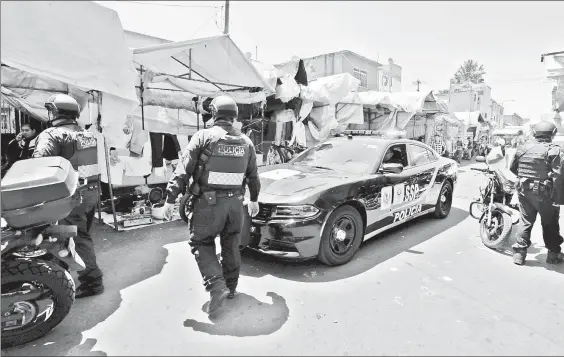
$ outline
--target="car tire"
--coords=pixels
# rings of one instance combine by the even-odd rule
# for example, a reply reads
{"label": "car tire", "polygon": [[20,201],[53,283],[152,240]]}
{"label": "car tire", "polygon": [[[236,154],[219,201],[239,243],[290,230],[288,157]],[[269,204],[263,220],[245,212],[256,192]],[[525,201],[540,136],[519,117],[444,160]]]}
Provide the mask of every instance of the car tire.
{"label": "car tire", "polygon": [[[336,266],[344,264],[351,260],[359,249],[363,239],[364,231],[364,226],[362,218],[359,212],[354,208],[350,206],[342,206],[333,211],[328,218],[321,236],[321,240],[318,255],[318,260],[327,265],[332,266]],[[341,236],[345,233],[345,237]],[[340,249],[342,253],[338,253]]]}
{"label": "car tire", "polygon": [[451,183],[447,179],[443,184],[441,188],[437,202],[435,206],[434,217],[438,219],[443,219],[447,217],[451,211],[453,198],[453,187]]}

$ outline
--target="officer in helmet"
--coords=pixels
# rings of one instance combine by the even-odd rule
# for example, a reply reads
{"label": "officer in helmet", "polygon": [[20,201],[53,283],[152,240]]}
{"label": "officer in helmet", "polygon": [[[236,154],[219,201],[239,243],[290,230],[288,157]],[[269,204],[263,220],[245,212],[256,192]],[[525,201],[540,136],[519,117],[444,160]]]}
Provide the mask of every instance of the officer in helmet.
{"label": "officer in helmet", "polygon": [[[174,202],[191,178],[190,192],[193,196],[193,211],[190,227],[190,245],[203,278],[206,291],[210,292],[209,315],[218,309],[225,298],[233,298],[238,283],[240,264],[240,253],[238,249],[238,237],[241,232],[244,205],[243,200],[245,184],[249,187],[250,194],[249,213],[252,217],[258,213],[259,207],[257,202],[260,189],[260,184],[257,171],[256,152],[250,139],[233,126],[234,121],[238,116],[238,107],[234,100],[226,96],[218,96],[210,104],[215,126],[197,132],[184,150],[181,160],[167,187],[167,198],[164,209],[166,218],[171,218]],[[215,241],[216,235],[220,235],[221,253],[221,264],[217,259]]]}
{"label": "officer in helmet", "polygon": [[100,294],[104,291],[103,274],[97,264],[93,241],[89,233],[94,218],[97,201],[96,189],[98,178],[97,142],[92,133],[81,128],[76,121],[80,115],[80,107],[76,100],[66,94],[56,94],[49,98],[45,105],[48,112],[50,127],[41,133],[38,137],[35,151],[33,155],[34,158],[53,156],[60,156],[70,161],[74,169],[79,173],[79,185],[84,186],[82,194],[82,203],[73,209],[67,218],[58,223],[65,225],[77,225],[78,235],[75,239],[76,250],[85,263],[86,268],[78,273],[78,279],[80,284],[76,290],[76,298],[80,298]]}
{"label": "officer in helmet", "polygon": [[550,264],[562,263],[563,259],[561,251],[562,238],[559,231],[559,225],[560,205],[564,204],[561,196],[564,189],[561,185],[555,185],[555,181],[559,182],[564,154],[558,145],[551,143],[557,131],[556,125],[548,121],[541,121],[532,128],[534,138],[518,148],[509,169],[518,176],[519,180],[518,192],[522,226],[517,235],[517,242],[513,245],[514,255],[514,264],[523,265],[526,259],[527,249],[531,244],[531,232],[538,213],[540,215],[543,232],[543,237],[548,253],[546,262]]}

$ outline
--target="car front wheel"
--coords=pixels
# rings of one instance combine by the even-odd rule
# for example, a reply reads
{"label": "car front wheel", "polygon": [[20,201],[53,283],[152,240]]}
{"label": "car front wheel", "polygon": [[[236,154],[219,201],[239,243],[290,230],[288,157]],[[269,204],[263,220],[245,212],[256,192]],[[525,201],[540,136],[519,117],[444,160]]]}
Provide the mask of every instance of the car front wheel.
{"label": "car front wheel", "polygon": [[322,233],[318,259],[323,263],[330,266],[342,265],[351,260],[358,250],[363,239],[364,228],[362,217],[356,209],[350,206],[342,206],[332,212],[328,220]]}

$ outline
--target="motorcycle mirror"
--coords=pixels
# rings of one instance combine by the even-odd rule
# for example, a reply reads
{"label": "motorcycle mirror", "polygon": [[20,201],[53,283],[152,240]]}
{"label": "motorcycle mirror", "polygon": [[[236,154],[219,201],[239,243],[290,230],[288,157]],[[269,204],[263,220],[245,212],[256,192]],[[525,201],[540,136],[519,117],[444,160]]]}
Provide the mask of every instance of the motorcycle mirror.
{"label": "motorcycle mirror", "polygon": [[486,162],[486,158],[483,156],[478,156],[475,158],[476,162],[481,162],[479,163]]}

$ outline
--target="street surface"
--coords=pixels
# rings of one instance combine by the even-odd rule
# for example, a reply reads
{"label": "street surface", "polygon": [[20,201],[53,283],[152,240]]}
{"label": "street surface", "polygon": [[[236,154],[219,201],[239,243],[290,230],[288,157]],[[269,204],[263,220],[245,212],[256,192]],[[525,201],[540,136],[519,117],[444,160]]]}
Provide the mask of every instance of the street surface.
{"label": "street surface", "polygon": [[340,267],[329,268],[318,263],[284,263],[252,253],[245,253],[239,286],[240,296],[227,301],[220,318],[211,322],[202,309],[208,298],[187,242],[187,228],[179,222],[117,234],[103,225],[95,225],[95,237],[100,265],[105,272],[106,292],[100,296],[77,301],[66,319],[52,332],[40,340],[3,352],[5,356],[90,355],[375,355],[563,355],[564,349],[564,266],[546,266],[546,252],[540,233],[540,227],[536,227],[525,267],[513,265],[511,255],[486,249],[479,239],[477,221],[469,217],[467,210],[471,199],[478,194],[479,175],[463,163],[451,213],[446,220],[423,218],[368,241],[350,263]]}

